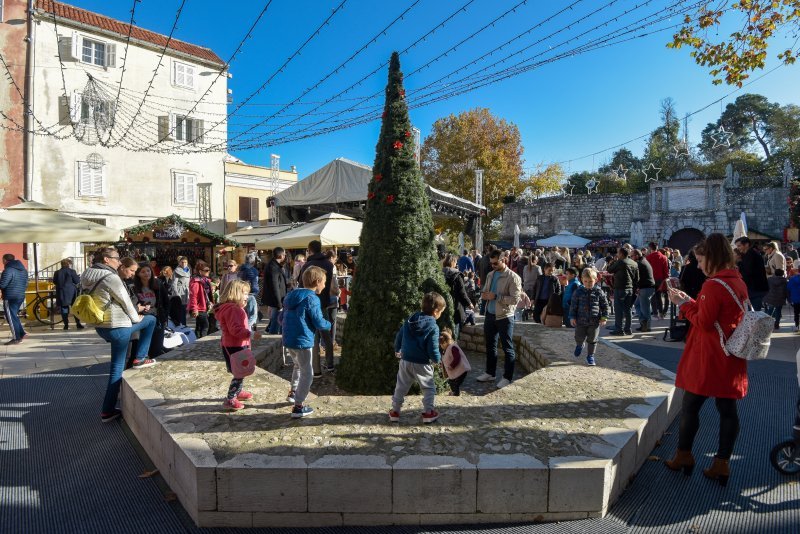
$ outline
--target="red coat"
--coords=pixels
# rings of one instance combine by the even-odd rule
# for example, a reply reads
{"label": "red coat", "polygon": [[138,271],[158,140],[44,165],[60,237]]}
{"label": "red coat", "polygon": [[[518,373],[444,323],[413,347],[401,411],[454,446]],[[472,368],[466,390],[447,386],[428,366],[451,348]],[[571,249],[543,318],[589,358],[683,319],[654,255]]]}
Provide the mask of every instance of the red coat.
{"label": "red coat", "polygon": [[[725,287],[709,278],[703,285],[697,299],[681,306],[681,313],[691,322],[688,338],[678,366],[676,381],[676,386],[697,395],[712,397],[740,399],[746,395],[748,386],[747,362],[734,356],[726,356],[721,347],[719,335],[714,325],[715,321],[719,322],[727,339],[742,319],[743,313]],[[733,290],[742,303],[747,299],[747,288],[738,271],[731,269],[719,271],[713,278],[718,278],[726,282]]]}
{"label": "red coat", "polygon": [[658,251],[652,253],[647,255],[646,259],[651,266],[652,267],[654,279],[657,281],[665,280],[669,277],[670,265],[669,261],[665,255]]}
{"label": "red coat", "polygon": [[194,311],[201,312],[207,312],[209,309],[209,304],[207,295],[204,287],[209,283],[209,279],[206,277],[202,277],[195,275],[190,279],[189,286],[189,294],[187,306],[187,311],[190,313]]}

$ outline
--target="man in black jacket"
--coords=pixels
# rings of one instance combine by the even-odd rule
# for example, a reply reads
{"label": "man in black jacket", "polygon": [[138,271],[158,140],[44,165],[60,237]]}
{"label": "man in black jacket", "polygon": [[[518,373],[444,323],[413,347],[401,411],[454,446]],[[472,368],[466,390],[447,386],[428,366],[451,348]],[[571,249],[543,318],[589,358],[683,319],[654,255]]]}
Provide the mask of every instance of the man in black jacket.
{"label": "man in black jacket", "polygon": [[609,335],[616,336],[631,335],[632,307],[634,296],[634,289],[638,286],[639,272],[638,265],[628,257],[629,253],[626,248],[620,248],[616,260],[606,267],[607,272],[614,274],[614,302],[615,328]]}
{"label": "man in black jacket", "polygon": [[264,289],[262,297],[262,305],[270,307],[270,320],[267,332],[269,334],[279,334],[281,331],[278,321],[278,315],[283,306],[283,300],[287,292],[287,280],[283,267],[286,257],[286,251],[281,247],[276,247],[273,251],[272,258],[265,268],[264,285]]}
{"label": "man in black jacket", "polygon": [[636,331],[645,332],[650,332],[651,318],[651,300],[654,294],[656,288],[656,284],[652,267],[648,261],[639,250],[634,249],[632,256],[638,267],[638,295],[635,304],[640,323],[640,327]]}
{"label": "man in black jacket", "polygon": [[751,241],[746,237],[740,237],[735,242],[737,248],[742,255],[742,259],[739,268],[742,277],[748,289],[748,297],[754,310],[759,311],[762,309],[762,301],[768,290],[768,285],[764,260],[762,255],[752,247]]}
{"label": "man in black jacket", "polygon": [[[333,264],[325,255],[322,250],[322,245],[320,241],[316,240],[312,240],[308,246],[308,256],[306,262],[300,272],[299,278],[302,283],[302,276],[306,269],[313,265],[324,270],[326,274],[325,285],[323,290],[319,295],[323,315],[326,320],[330,320],[330,314],[328,309],[331,292],[331,285],[333,278]],[[317,331],[315,335],[315,342],[312,354],[312,361],[315,377],[321,376],[322,372],[320,357],[320,336],[325,345],[326,359],[325,371],[332,372],[335,370],[334,363],[334,357],[333,338],[331,337],[330,330],[324,331]]]}

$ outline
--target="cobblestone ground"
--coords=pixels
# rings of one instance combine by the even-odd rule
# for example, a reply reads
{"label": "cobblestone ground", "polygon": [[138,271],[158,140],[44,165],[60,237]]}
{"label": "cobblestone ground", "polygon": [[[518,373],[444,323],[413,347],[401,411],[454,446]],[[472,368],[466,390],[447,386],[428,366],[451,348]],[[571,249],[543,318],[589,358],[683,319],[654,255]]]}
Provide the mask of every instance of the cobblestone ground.
{"label": "cobblestone ground", "polygon": [[[390,406],[390,396],[321,395],[332,388],[333,376],[322,377],[308,403],[316,410],[313,416],[300,421],[289,418],[290,405],[284,400],[288,389],[286,368],[278,374],[258,373],[246,380],[246,388],[254,393],[254,402],[236,414],[223,412],[221,403],[228,384],[217,342],[214,338],[202,340],[191,350],[163,358],[161,365],[135,372],[130,380],[164,395],[166,413],[208,442],[220,462],[246,452],[274,455],[304,455],[309,462],[325,454],[384,454],[391,463],[406,455],[432,453],[463,457],[475,463],[482,452],[524,452],[546,462],[549,457],[582,455],[593,456],[591,446],[602,441],[596,435],[601,428],[625,426],[625,418],[634,417],[628,406],[643,403],[646,394],[670,389],[662,372],[605,345],[597,349],[598,367],[589,367],[572,357],[573,344],[570,332],[526,325],[524,333],[539,357],[550,364],[515,381],[511,386],[481,396],[469,392],[461,397],[438,396],[436,402],[441,415],[436,424],[422,426],[420,396],[408,396],[400,424],[389,424],[386,413]],[[474,378],[483,371],[477,364],[471,373]]]}

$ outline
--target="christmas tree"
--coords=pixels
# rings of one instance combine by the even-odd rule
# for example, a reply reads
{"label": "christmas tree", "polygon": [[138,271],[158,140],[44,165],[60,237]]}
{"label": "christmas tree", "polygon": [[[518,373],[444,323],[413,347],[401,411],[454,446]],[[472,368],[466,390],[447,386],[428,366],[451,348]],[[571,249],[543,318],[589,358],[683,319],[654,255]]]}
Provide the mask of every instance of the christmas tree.
{"label": "christmas tree", "polygon": [[[433,222],[425,187],[417,164],[398,54],[394,52],[390,61],[382,124],[368,197],[349,309],[344,328],[342,358],[336,374],[338,386],[348,391],[364,394],[387,394],[393,391],[398,365],[394,350],[394,339],[404,320],[419,307],[424,292],[437,291],[450,301],[435,248]],[[452,306],[448,306],[439,324],[452,323]]]}

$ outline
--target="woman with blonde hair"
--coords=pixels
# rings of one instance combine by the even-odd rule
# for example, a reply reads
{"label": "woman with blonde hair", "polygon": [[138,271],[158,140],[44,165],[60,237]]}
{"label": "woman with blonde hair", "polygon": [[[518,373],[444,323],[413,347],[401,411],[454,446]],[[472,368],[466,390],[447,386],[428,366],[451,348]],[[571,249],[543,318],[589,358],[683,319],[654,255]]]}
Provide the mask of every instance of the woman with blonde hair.
{"label": "woman with blonde hair", "polygon": [[779,269],[786,273],[786,259],[780,250],[780,247],[777,242],[773,241],[766,244],[764,249],[765,251],[765,259],[768,275],[774,274]]}
{"label": "woman with blonde hair", "polygon": [[747,361],[725,354],[717,328],[721,328],[724,338],[728,339],[745,315],[739,304],[748,300],[747,287],[736,267],[734,255],[729,242],[723,234],[713,233],[694,248],[700,270],[708,277],[696,299],[677,289],[669,289],[668,297],[692,325],[678,366],[675,386],[684,390],[681,412],[677,453],[674,458],[666,462],[668,468],[675,471],[682,470],[687,477],[692,473],[695,463],[691,448],[700,426],[699,412],[706,400],[713,396],[719,416],[719,447],[710,468],[703,471],[706,477],[726,486],[730,473],[729,463],[739,431],[739,421],[736,401],[746,396],[748,388]]}

